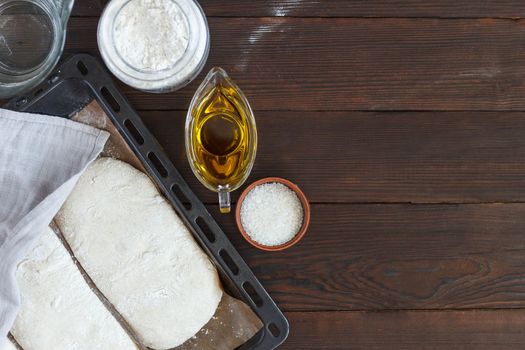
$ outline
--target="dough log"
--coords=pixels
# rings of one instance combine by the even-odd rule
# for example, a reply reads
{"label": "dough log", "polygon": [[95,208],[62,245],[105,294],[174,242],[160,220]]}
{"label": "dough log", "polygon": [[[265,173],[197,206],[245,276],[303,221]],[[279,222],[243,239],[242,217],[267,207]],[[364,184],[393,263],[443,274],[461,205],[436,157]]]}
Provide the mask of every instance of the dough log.
{"label": "dough log", "polygon": [[114,350],[137,350],[136,346],[126,332],[89,287],[71,258],[68,252],[54,232],[50,229],[46,229],[39,242],[24,261],[18,266],[17,277],[21,294],[21,306],[13,327],[11,333],[24,350],[91,350],[95,349]]}
{"label": "dough log", "polygon": [[56,221],[78,260],[99,289],[130,325],[143,344],[154,349],[169,349],[180,345],[197,333],[213,316],[222,296],[218,275],[215,268],[171,206],[160,194],[152,182],[146,175],[124,162],[108,158],[100,158],[89,167],[80,179],[76,187],[57,216]]}

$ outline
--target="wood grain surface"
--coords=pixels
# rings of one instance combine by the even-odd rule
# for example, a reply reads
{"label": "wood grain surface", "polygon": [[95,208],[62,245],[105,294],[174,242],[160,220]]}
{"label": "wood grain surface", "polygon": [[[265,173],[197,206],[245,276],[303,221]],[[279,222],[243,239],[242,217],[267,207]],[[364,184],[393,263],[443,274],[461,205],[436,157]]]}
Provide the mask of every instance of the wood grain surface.
{"label": "wood grain surface", "polygon": [[[318,0],[307,1],[287,0],[256,0],[247,2],[242,0],[200,0],[200,4],[207,15],[214,17],[310,17],[425,17],[448,18],[471,18],[486,17],[519,19],[525,16],[525,5],[519,0],[478,1],[466,0],[434,0],[430,1],[410,0]],[[77,0],[73,12],[73,16],[99,16],[108,0]]]}
{"label": "wood grain surface", "polygon": [[251,16],[274,16],[278,17],[285,16],[308,17],[427,17],[450,18],[492,17],[515,18],[525,17],[525,4],[519,0],[480,1],[464,0],[434,0],[430,1],[412,0],[320,0],[308,1],[286,0],[260,0],[250,1],[249,7],[244,0],[229,1],[211,0],[201,0],[200,2],[208,16],[223,16],[227,17],[238,16],[242,17]]}
{"label": "wood grain surface", "polygon": [[[521,1],[421,0],[304,0],[201,0],[211,31],[211,54],[204,70],[193,83],[179,91],[161,95],[144,93],[118,83],[187,181],[203,201],[290,320],[292,334],[282,349],[392,349],[396,350],[523,349],[525,345],[525,37],[525,3]],[[192,95],[209,68],[223,66],[248,96],[256,116],[260,140],[256,164],[248,183],[265,176],[282,176],[300,185],[312,203],[312,222],[304,240],[289,250],[277,253],[261,252],[245,242],[235,227],[234,217],[218,213],[215,194],[203,189],[191,172],[184,155],[184,115]],[[85,51],[97,55],[96,30],[99,16],[107,0],[77,0],[69,26],[65,55]]]}
{"label": "wood grain surface", "polygon": [[[205,71],[216,65],[224,67],[238,83],[250,100],[255,110],[463,110],[525,110],[525,64],[525,26],[516,21],[501,19],[456,19],[448,20],[428,19],[274,18],[209,18],[212,41],[210,55]],[[126,95],[137,109],[185,109],[203,76],[204,72],[186,89],[168,94],[145,94],[121,85]],[[96,53],[96,34],[97,18],[72,18],[69,25],[66,53],[85,51]]]}
{"label": "wood grain surface", "polygon": [[383,350],[387,349],[424,350],[442,349],[453,350],[478,349],[504,350],[525,348],[523,321],[525,314],[524,310],[474,310],[472,311],[432,312],[375,312],[371,313],[355,312],[342,312],[332,313],[326,312],[300,313],[292,312],[286,314],[293,325],[291,336],[281,349],[296,350],[316,350],[320,349],[343,350]]}
{"label": "wood grain surface", "polygon": [[319,204],[312,206],[312,215],[309,232],[298,245],[284,252],[264,253],[256,250],[246,243],[236,229],[233,217],[219,214],[215,204],[210,206],[210,210],[270,293],[284,309],[289,311],[419,309],[525,308],[525,241],[522,236],[525,229],[525,206],[520,204],[460,205],[381,205]]}
{"label": "wood grain surface", "polygon": [[74,3],[71,15],[73,17],[88,17],[92,16],[96,17],[100,16],[105,6],[110,0],[76,0]]}
{"label": "wood grain surface", "polygon": [[[413,203],[436,203],[521,202],[525,200],[525,112],[344,112],[254,111],[260,136],[256,163],[249,182],[259,178],[277,175],[292,179],[301,187],[313,203],[408,202]],[[186,115],[185,111],[142,111],[141,115],[149,128],[165,148],[174,163],[203,201],[216,202],[216,195],[202,187],[191,172],[184,151],[184,123]]]}

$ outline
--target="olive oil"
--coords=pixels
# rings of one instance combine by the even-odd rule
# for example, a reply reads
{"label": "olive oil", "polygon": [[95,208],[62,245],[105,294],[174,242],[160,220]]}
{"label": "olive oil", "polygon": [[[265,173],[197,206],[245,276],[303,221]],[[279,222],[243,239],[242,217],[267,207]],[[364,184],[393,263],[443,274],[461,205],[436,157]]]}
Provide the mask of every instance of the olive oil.
{"label": "olive oil", "polygon": [[228,201],[221,204],[221,212],[229,212],[229,192],[234,190],[241,186],[248,176],[254,163],[257,141],[256,129],[253,114],[248,102],[238,87],[229,78],[225,71],[219,68],[213,68],[195,94],[188,113],[186,125],[186,149],[189,161],[193,171],[197,177],[206,187],[219,193],[219,200]]}
{"label": "olive oil", "polygon": [[243,177],[249,161],[247,149],[248,145],[248,132],[246,123],[242,115],[233,104],[225,98],[221,89],[217,87],[196,111],[197,115],[192,147],[196,157],[196,165],[205,181],[215,188],[235,184]]}

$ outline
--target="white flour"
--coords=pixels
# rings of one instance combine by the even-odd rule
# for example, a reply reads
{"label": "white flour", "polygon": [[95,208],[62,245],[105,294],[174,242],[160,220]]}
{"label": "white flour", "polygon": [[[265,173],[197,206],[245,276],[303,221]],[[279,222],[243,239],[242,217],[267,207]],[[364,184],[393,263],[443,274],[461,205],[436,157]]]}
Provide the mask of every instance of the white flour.
{"label": "white flour", "polygon": [[112,0],[107,5],[100,19],[97,34],[99,50],[106,65],[116,77],[125,83],[140,90],[159,93],[180,89],[194,79],[202,69],[208,56],[210,39],[206,17],[197,2],[193,0]]}
{"label": "white flour", "polygon": [[116,48],[123,60],[136,69],[152,71],[158,71],[170,68],[182,57],[188,45],[189,39],[189,26],[186,18],[180,7],[171,0],[132,0],[121,9],[115,21],[114,36]]}

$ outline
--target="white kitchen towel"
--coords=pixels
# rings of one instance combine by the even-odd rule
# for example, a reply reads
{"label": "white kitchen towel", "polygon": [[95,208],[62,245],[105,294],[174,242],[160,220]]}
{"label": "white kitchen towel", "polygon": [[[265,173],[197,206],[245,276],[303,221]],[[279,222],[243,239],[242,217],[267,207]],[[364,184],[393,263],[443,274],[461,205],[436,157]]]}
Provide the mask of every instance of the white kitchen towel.
{"label": "white kitchen towel", "polygon": [[2,343],[13,324],[20,301],[15,275],[17,265],[24,257],[53,218],[68,196],[82,173],[101,151],[109,135],[107,132],[62,118],[9,111],[0,109],[0,343]]}

